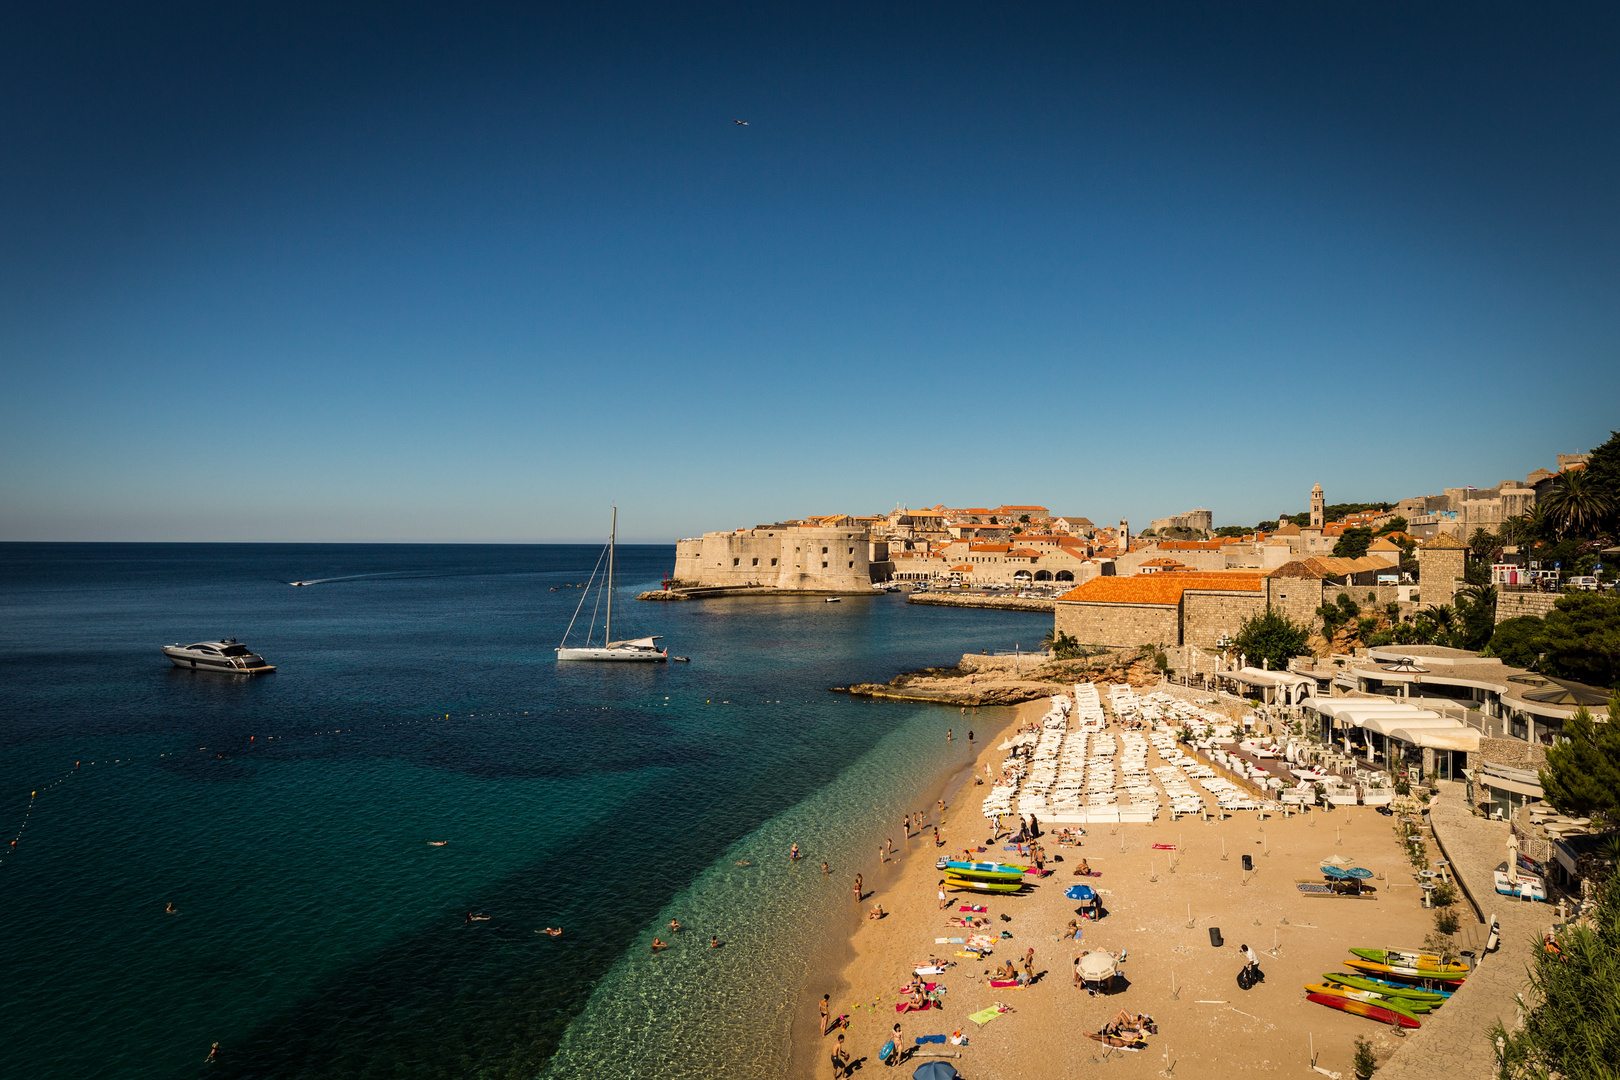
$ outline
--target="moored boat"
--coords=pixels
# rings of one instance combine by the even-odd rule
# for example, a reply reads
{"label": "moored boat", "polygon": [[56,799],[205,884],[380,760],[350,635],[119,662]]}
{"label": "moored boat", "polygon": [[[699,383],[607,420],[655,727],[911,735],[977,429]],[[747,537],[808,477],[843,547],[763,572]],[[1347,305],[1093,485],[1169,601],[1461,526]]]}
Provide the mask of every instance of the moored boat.
{"label": "moored boat", "polygon": [[554,650],[558,661],[639,662],[668,662],[668,650],[657,647],[658,635],[618,641],[611,640],[615,567],[616,533],[616,508],[614,506],[609,540],[604,552],[607,565],[605,584],[598,586],[606,599],[606,615],[602,646],[592,646],[591,639],[594,629],[594,613],[587,629],[585,646],[567,646],[567,639],[597,578],[594,570],[565,633],[562,644]]}
{"label": "moored boat", "polygon": [[234,674],[263,674],[275,671],[275,667],[240,643],[234,638],[183,645],[177,643],[162,647],[162,652],[177,667]]}

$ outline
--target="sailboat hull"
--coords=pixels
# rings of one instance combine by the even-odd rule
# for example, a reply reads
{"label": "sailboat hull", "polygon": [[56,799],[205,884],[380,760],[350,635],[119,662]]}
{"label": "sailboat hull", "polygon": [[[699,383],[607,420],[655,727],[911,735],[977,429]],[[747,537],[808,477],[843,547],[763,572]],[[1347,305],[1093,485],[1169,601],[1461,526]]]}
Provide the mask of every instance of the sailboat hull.
{"label": "sailboat hull", "polygon": [[667,650],[662,651],[634,648],[602,648],[583,647],[581,648],[557,648],[557,661],[649,662],[665,662],[669,659]]}

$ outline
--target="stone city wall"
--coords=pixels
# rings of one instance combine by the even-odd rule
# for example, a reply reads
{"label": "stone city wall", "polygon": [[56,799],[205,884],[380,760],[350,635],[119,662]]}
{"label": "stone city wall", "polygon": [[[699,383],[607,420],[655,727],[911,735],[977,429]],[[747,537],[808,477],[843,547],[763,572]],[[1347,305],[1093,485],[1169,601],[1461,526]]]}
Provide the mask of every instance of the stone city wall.
{"label": "stone city wall", "polygon": [[689,586],[748,586],[811,591],[868,591],[873,580],[872,550],[866,529],[786,528],[711,533],[678,542],[674,578]]}
{"label": "stone city wall", "polygon": [[1244,621],[1265,611],[1266,597],[1263,589],[1251,593],[1224,591],[1208,591],[1186,590],[1182,596],[1181,644],[1213,649],[1223,634],[1235,636]]}
{"label": "stone city wall", "polygon": [[1137,647],[1145,645],[1174,645],[1179,643],[1180,622],[1178,605],[1150,605],[1072,602],[1058,605],[1053,621],[1056,630],[1070,635],[1083,644],[1093,644],[1117,647]]}
{"label": "stone city wall", "polygon": [[1505,591],[1499,590],[1496,607],[1495,619],[1497,623],[1513,618],[1527,616],[1544,618],[1553,610],[1561,593]]}

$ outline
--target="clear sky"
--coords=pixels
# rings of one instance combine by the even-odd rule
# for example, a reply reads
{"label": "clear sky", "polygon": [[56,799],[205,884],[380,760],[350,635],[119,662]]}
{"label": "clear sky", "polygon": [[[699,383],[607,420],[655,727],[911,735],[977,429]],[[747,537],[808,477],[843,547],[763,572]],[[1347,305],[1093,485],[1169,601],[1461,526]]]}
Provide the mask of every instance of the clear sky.
{"label": "clear sky", "polygon": [[1245,3],[1221,5],[759,4],[6,4],[0,16],[0,539],[568,540],[598,537],[616,500],[628,539],[657,540],[806,514],[1033,501],[1103,522],[1210,507],[1221,525],[1301,511],[1316,479],[1332,501],[1388,499],[1519,477],[1620,428],[1620,10],[1612,5]]}

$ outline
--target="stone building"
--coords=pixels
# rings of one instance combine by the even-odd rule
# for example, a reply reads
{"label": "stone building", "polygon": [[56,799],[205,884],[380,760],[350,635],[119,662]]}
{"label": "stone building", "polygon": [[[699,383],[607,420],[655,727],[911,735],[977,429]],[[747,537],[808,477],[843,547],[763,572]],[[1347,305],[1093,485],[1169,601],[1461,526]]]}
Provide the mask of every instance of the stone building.
{"label": "stone building", "polygon": [[871,541],[868,529],[780,525],[713,533],[677,542],[674,578],[684,585],[693,587],[744,586],[790,590],[842,592],[869,591],[873,582],[887,580],[892,568],[885,541]]}
{"label": "stone building", "polygon": [[1149,527],[1156,532],[1161,530],[1174,528],[1192,530],[1208,533],[1213,532],[1213,516],[1211,511],[1206,509],[1196,509],[1185,513],[1151,521]]}
{"label": "stone building", "polygon": [[1465,573],[1467,546],[1448,533],[1441,533],[1424,543],[1415,553],[1419,568],[1419,586],[1423,606],[1428,607],[1452,604]]}

